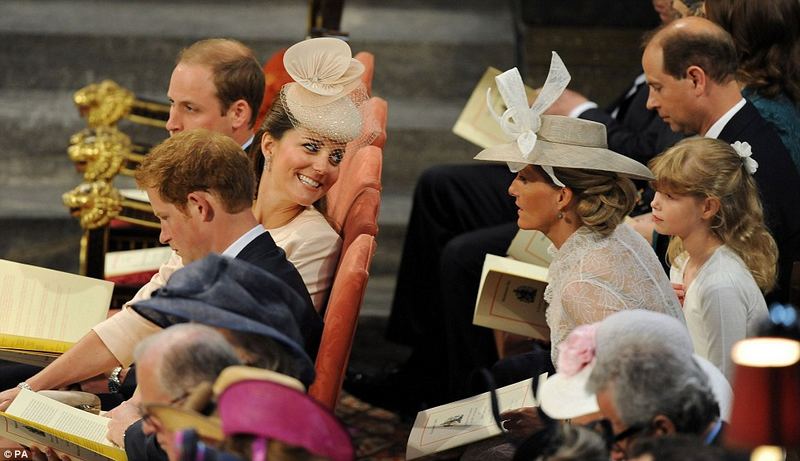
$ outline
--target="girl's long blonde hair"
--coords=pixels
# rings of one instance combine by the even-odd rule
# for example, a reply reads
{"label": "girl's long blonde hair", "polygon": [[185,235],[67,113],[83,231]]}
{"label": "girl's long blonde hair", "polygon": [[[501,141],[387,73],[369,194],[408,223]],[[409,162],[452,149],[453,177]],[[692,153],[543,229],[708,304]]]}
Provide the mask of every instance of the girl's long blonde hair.
{"label": "girl's long blonde hair", "polygon": [[[710,223],[712,232],[744,261],[761,290],[767,292],[775,286],[777,271],[777,246],[765,224],[763,210],[754,178],[745,168],[743,159],[731,145],[717,139],[694,137],[683,140],[652,160],[649,165],[656,178],[652,185],[656,190],[701,198],[717,198],[721,204],[719,210]],[[680,238],[672,237],[668,249],[668,260],[673,261],[684,249]]]}

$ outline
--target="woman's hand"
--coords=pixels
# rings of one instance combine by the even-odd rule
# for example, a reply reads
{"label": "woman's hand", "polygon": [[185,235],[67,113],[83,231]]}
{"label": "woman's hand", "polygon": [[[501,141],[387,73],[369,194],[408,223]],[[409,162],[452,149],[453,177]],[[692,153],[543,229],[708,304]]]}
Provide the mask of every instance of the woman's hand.
{"label": "woman's hand", "polygon": [[20,391],[20,389],[16,387],[0,392],[0,411],[5,411],[10,405],[14,399]]}
{"label": "woman's hand", "polygon": [[675,293],[678,298],[680,305],[683,306],[684,304],[685,292],[684,285],[681,283],[671,283],[672,287]]}
{"label": "woman's hand", "polygon": [[524,439],[545,427],[544,423],[540,420],[536,407],[526,407],[512,410],[500,414],[501,425],[508,433],[512,438],[520,440]]}
{"label": "woman's hand", "polygon": [[94,394],[102,394],[109,393],[108,382],[108,378],[105,374],[101,374],[89,379],[83,381],[79,383],[80,390],[84,392],[88,392]]}
{"label": "woman's hand", "polygon": [[36,461],[72,461],[70,457],[64,453],[58,452],[53,449],[49,447],[32,444],[29,448],[31,453],[31,458]]}
{"label": "woman's hand", "polygon": [[130,403],[130,400],[124,402],[106,414],[111,420],[108,425],[108,430],[106,438],[119,447],[124,448],[124,436],[125,432],[129,426],[141,418],[137,405]]}

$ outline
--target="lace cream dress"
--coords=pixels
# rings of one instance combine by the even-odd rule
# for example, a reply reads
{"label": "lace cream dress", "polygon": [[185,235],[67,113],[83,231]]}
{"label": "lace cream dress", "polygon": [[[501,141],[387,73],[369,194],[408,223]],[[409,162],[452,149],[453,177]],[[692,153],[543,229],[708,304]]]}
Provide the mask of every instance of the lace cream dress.
{"label": "lace cream dress", "polygon": [[551,354],[553,365],[557,363],[558,345],[576,326],[598,322],[614,312],[626,309],[645,309],[667,314],[685,322],[678,300],[672,289],[668,278],[651,247],[642,237],[626,224],[621,224],[607,238],[585,227],[580,228],[566,240],[560,249],[551,248],[554,258],[549,266],[548,283],[544,296],[548,304],[546,317],[551,337]]}

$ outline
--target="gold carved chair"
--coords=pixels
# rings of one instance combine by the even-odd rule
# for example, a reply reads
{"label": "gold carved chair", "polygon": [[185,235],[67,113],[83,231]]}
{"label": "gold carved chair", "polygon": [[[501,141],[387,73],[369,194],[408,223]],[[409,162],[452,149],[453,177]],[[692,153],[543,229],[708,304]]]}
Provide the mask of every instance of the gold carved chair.
{"label": "gold carved chair", "polygon": [[[123,251],[158,247],[159,224],[146,200],[136,191],[117,188],[114,180],[119,176],[130,176],[149,150],[149,145],[137,142],[120,129],[119,122],[123,120],[139,126],[135,131],[158,130],[155,137],[166,137],[165,126],[170,107],[166,104],[142,99],[110,80],[86,86],[75,93],[74,102],[88,126],[71,137],[67,153],[83,177],[83,182],[63,195],[63,202],[79,221],[83,231],[80,248],[80,273],[87,276],[112,279],[116,283],[111,307],[118,307],[130,298],[149,277],[149,272],[138,270],[128,275],[118,272],[110,273],[106,265],[109,256],[124,255]],[[124,266],[126,257],[111,258]]]}

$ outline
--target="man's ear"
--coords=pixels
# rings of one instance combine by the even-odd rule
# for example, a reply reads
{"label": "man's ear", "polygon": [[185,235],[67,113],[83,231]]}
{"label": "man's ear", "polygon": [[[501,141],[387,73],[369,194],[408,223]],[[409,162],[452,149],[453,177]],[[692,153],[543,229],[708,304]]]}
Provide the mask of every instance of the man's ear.
{"label": "man's ear", "polygon": [[234,129],[244,128],[248,128],[253,111],[247,102],[243,99],[239,99],[232,103],[228,110],[228,114],[232,120],[232,125]]}
{"label": "man's ear", "polygon": [[198,216],[202,222],[208,222],[213,220],[215,211],[214,208],[214,200],[210,193],[203,191],[192,191],[187,197],[187,210],[189,214]]}
{"label": "man's ear", "polygon": [[651,427],[652,435],[659,436],[664,436],[676,433],[676,428],[674,424],[667,416],[659,414],[651,420]]}
{"label": "man's ear", "polygon": [[693,92],[697,96],[701,95],[705,93],[708,82],[708,77],[704,70],[701,67],[694,65],[687,67],[686,74],[686,78],[692,85]]}
{"label": "man's ear", "polygon": [[721,203],[719,199],[715,197],[707,197],[703,203],[702,218],[708,220],[712,218],[720,211]]}

